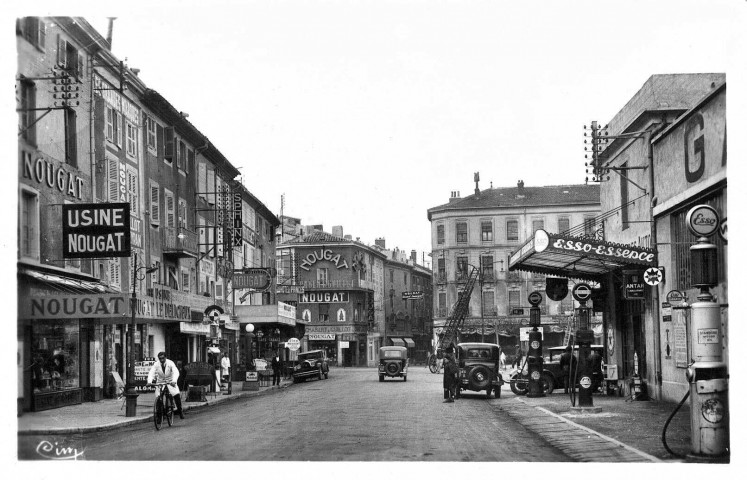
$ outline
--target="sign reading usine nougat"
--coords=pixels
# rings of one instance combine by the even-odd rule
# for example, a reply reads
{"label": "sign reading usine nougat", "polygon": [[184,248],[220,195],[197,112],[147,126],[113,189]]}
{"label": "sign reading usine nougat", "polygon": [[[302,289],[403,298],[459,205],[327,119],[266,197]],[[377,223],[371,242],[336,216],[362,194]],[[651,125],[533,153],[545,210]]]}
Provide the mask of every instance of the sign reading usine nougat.
{"label": "sign reading usine nougat", "polygon": [[130,203],[97,203],[95,204],[73,204],[63,205],[62,227],[63,241],[63,258],[88,258],[127,257],[131,255],[130,221]]}

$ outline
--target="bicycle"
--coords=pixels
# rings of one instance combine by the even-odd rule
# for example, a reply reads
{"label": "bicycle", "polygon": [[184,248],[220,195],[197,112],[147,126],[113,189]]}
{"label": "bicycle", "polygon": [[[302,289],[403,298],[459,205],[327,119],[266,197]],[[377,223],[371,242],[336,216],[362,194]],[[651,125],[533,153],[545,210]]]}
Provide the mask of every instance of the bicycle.
{"label": "bicycle", "polygon": [[172,426],[175,407],[173,397],[169,392],[168,388],[163,388],[169,384],[164,382],[162,383],[158,383],[152,384],[160,389],[154,403],[154,422],[156,430],[160,430],[162,425],[163,419],[165,417],[169,426]]}

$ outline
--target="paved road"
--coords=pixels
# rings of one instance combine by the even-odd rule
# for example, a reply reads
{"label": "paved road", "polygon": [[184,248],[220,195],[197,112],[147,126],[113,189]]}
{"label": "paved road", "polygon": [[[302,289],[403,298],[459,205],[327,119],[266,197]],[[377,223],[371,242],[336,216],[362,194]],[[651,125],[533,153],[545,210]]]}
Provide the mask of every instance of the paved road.
{"label": "paved road", "polygon": [[39,458],[35,451],[41,441],[76,449],[81,459],[96,460],[237,460],[268,461],[307,460],[330,461],[530,461],[560,462],[573,460],[495,407],[514,397],[506,385],[503,392],[504,398],[486,400],[484,393],[465,396],[454,403],[444,405],[441,386],[442,376],[431,374],[425,367],[412,367],[407,382],[391,379],[380,383],[375,369],[332,369],[327,380],[311,380],[258,397],[241,399],[190,413],[185,420],[175,419],[175,426],[156,431],[151,423],[141,424],[116,431],[52,438],[20,437],[19,458]]}

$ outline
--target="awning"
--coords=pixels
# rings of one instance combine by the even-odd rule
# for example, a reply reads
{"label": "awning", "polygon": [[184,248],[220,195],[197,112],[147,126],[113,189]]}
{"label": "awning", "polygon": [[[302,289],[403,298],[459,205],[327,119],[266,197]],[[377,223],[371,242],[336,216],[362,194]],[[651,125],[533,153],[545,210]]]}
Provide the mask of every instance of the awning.
{"label": "awning", "polygon": [[408,349],[409,348],[414,348],[415,346],[415,342],[411,339],[413,338],[404,337],[403,339]]}
{"label": "awning", "polygon": [[390,337],[390,339],[392,342],[394,346],[405,346],[405,342],[400,338],[394,337]]}
{"label": "awning", "polygon": [[626,267],[643,269],[657,265],[656,251],[652,249],[603,241],[586,237],[576,237],[551,233],[538,228],[533,237],[512,254],[509,259],[509,271],[525,271],[573,278],[597,280],[600,276],[617,269]]}
{"label": "awning", "polygon": [[27,276],[55,290],[61,291],[74,294],[79,293],[116,293],[111,288],[97,281],[91,281],[75,279],[70,277],[66,277],[49,273],[43,273],[38,271],[27,269],[20,269],[19,273]]}

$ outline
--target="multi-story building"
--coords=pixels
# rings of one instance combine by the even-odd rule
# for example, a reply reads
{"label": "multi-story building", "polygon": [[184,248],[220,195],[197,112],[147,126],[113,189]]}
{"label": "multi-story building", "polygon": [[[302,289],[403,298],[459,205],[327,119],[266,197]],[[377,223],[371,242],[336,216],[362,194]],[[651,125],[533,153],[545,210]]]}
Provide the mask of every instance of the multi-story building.
{"label": "multi-story building", "polygon": [[303,326],[303,332],[299,331],[301,350],[325,349],[335,365],[348,366],[372,366],[377,363],[378,349],[382,344],[384,329],[383,311],[377,309],[377,305],[382,305],[384,298],[384,285],[383,276],[385,255],[361,242],[316,231],[286,242],[277,246],[277,269],[278,301],[295,307],[297,314],[296,321]]}
{"label": "multi-story building", "polygon": [[[511,260],[511,267],[590,281],[598,286],[599,293],[593,307],[603,312],[606,363],[617,373],[623,394],[642,393],[657,399],[679,400],[688,387],[685,371],[691,357],[690,333],[685,311],[666,306],[667,295],[676,289],[693,301],[699,291],[691,286],[690,248],[697,240],[686,228],[685,216],[692,206],[705,203],[715,208],[726,226],[726,166],[725,75],[717,73],[653,75],[604,128],[594,125],[595,137],[603,139],[590,166],[592,179],[600,182],[601,213],[597,220],[604,226],[605,242],[549,236],[532,238],[516,250]],[[727,268],[727,244],[725,238],[716,236],[710,240],[717,246],[719,271],[718,284],[712,290],[721,304],[728,305]],[[647,284],[645,272],[658,270],[662,275],[658,284]],[[721,307],[723,334],[727,339],[728,307]],[[728,360],[728,342],[724,341],[725,356]],[[574,251],[565,247],[572,241]]]}
{"label": "multi-story building", "polygon": [[463,198],[454,190],[448,203],[427,210],[431,225],[431,239],[434,270],[433,305],[434,319],[434,342],[440,332],[472,270],[476,269],[480,273],[471,296],[468,313],[459,337],[460,341],[488,341],[507,346],[507,353],[512,354],[518,341],[518,326],[528,324],[529,312],[528,294],[535,290],[543,292],[542,317],[546,337],[555,331],[559,334],[574,306],[569,297],[557,302],[548,300],[545,294],[546,277],[543,273],[508,272],[510,254],[538,230],[553,232],[579,231],[591,236],[602,235],[595,220],[600,211],[599,187],[595,185],[572,185],[528,187],[520,180],[515,187],[491,188],[480,191],[477,182],[474,194]]}
{"label": "multi-story building", "polygon": [[[239,359],[240,319],[235,315],[231,281],[236,263],[268,267],[274,263],[274,229],[280,221],[235,180],[238,170],[167,100],[146,85],[109,50],[111,39],[104,39],[83,18],[29,17],[18,20],[19,202],[19,239],[18,278],[19,410],[42,409],[115,395],[124,382],[137,383],[126,366],[130,351],[135,362],[147,362],[163,349],[170,358],[190,362],[211,359],[209,353],[228,352],[234,364]],[[74,219],[110,218],[119,235],[130,240],[108,246],[95,240],[101,237],[68,234]],[[206,313],[215,309],[227,314],[211,327],[204,322]],[[272,293],[255,293],[254,304],[275,302]],[[88,238],[91,242],[71,243],[71,238]],[[63,208],[80,213],[63,215]],[[243,228],[236,228],[238,214]]]}

